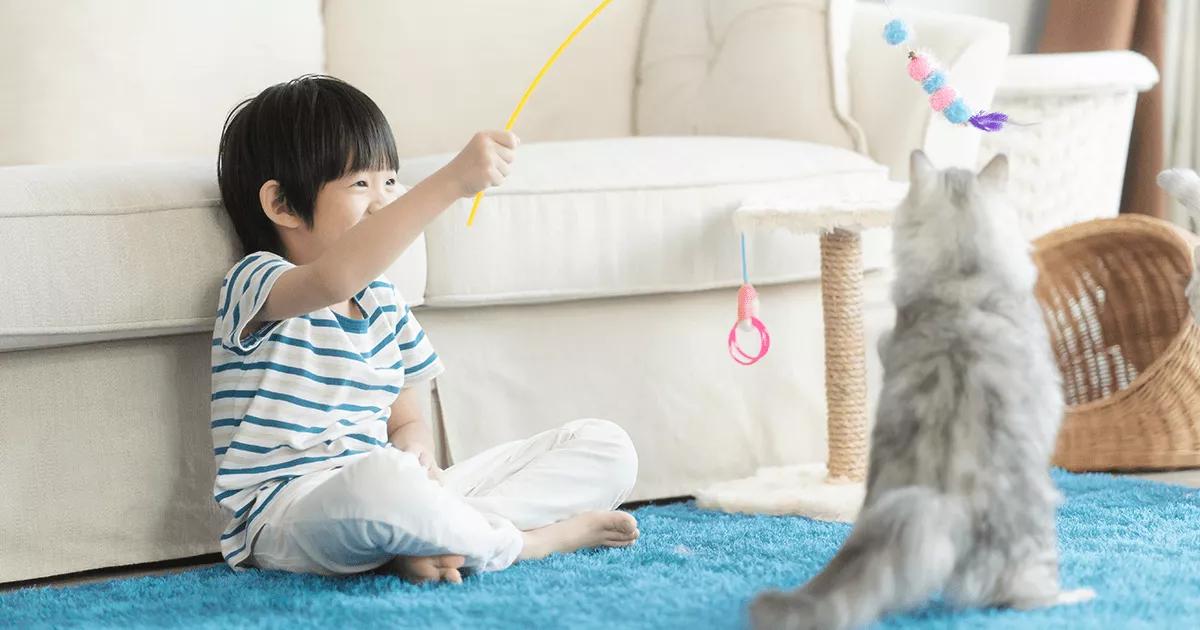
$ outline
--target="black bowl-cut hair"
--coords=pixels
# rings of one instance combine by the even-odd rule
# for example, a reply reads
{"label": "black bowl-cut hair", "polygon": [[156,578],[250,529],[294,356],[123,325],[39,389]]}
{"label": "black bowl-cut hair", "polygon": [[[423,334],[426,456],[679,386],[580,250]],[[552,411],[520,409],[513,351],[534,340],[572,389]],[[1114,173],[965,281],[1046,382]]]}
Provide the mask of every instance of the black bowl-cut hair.
{"label": "black bowl-cut hair", "polygon": [[280,185],[280,199],[311,228],[314,222],[314,204],[322,185],[353,172],[373,170],[396,170],[400,166],[392,130],[378,106],[365,94],[342,80],[322,75],[307,75],[269,87],[256,96],[237,105],[227,117],[220,141],[217,174],[222,200],[246,254],[265,250],[284,256],[283,245],[274,224],[263,212],[258,193],[265,182],[276,179]]}

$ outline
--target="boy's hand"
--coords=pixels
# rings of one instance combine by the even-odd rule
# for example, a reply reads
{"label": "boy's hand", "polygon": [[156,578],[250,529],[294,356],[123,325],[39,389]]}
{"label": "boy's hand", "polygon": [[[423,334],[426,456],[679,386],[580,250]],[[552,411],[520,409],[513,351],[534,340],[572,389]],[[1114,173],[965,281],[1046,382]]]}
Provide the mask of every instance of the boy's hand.
{"label": "boy's hand", "polygon": [[515,156],[515,150],[520,143],[519,139],[514,133],[507,131],[486,131],[475,134],[464,149],[448,164],[440,172],[449,178],[458,189],[463,197],[471,197],[490,186],[500,185],[510,172],[510,166]]}
{"label": "boy's hand", "polygon": [[422,451],[418,456],[418,460],[425,468],[430,479],[437,481],[441,484],[442,478],[442,470],[437,464],[432,455],[424,451]]}
{"label": "boy's hand", "polygon": [[417,457],[420,464],[425,468],[430,479],[441,482],[442,470],[437,464],[432,453],[419,446],[411,445],[405,449]]}

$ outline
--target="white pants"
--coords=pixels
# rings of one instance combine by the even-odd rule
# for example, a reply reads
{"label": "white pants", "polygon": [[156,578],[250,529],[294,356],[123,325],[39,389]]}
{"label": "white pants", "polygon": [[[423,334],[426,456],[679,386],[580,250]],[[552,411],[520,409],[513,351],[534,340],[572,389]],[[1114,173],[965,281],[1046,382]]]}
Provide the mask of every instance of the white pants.
{"label": "white pants", "polygon": [[615,509],[629,494],[637,475],[637,457],[628,435],[616,424],[601,420],[578,420],[528,439],[499,445],[444,471],[442,483],[430,480],[414,455],[393,448],[381,449],[343,468],[295,479],[297,490],[276,498],[285,501],[267,520],[253,544],[251,563],[260,568],[331,575],[355,573],[375,568],[398,556],[463,555],[466,567],[484,571],[500,570],[514,563],[523,547],[522,531],[546,526],[586,511]]}

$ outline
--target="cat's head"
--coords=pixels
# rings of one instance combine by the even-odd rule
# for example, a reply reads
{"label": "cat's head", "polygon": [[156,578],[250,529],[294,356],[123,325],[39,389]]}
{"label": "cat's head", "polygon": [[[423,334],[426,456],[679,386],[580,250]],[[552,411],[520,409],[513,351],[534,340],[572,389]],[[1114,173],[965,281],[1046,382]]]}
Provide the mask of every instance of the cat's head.
{"label": "cat's head", "polygon": [[969,170],[953,168],[940,170],[920,150],[913,152],[910,159],[910,188],[906,198],[897,211],[894,224],[894,255],[898,272],[910,276],[920,276],[934,283],[961,278],[990,277],[1018,287],[1032,287],[1036,274],[1029,256],[1029,242],[1021,233],[1017,215],[1007,201],[1008,161],[1005,155],[997,155],[977,174]]}

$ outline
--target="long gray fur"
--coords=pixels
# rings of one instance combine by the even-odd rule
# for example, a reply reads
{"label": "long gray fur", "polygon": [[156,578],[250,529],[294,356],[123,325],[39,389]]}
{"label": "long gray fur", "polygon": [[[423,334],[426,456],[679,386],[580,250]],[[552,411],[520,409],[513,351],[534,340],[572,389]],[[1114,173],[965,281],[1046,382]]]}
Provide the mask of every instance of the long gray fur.
{"label": "long gray fur", "polygon": [[896,323],[878,344],[885,375],[872,438],[865,503],[849,538],[825,569],[796,592],[761,594],[750,607],[755,628],[792,630],[853,628],[875,621],[880,615],[917,607],[939,591],[951,605],[1032,608],[1090,599],[1091,591],[1060,592],[1054,514],[1059,498],[1047,471],[1064,408],[1060,379],[1039,307],[1032,293],[1037,274],[1014,213],[1004,200],[1008,160],[998,155],[978,175],[962,169],[937,170],[919,150],[911,156],[911,190],[895,215],[894,235]]}

